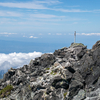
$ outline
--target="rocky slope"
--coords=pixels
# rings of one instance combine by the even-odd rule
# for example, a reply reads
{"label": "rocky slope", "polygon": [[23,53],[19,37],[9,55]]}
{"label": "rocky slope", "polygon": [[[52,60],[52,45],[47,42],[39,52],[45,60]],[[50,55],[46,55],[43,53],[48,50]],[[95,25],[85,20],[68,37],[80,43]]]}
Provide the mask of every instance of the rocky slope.
{"label": "rocky slope", "polygon": [[100,100],[100,41],[97,41],[95,45],[94,45],[92,49],[87,49],[87,47],[80,43],[72,44],[71,45],[69,48],[65,47],[61,49],[57,50],[52,54],[44,54],[40,57],[30,61],[29,65],[25,65],[21,68],[17,69],[12,69],[12,68],[5,74],[4,75],[3,79],[0,80],[0,100]]}

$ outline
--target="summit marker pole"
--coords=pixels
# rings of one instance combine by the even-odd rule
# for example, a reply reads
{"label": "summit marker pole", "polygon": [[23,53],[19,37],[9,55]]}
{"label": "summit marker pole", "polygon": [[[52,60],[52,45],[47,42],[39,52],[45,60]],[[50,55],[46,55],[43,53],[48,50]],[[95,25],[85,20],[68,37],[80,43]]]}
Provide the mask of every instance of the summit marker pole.
{"label": "summit marker pole", "polygon": [[76,32],[75,30],[74,37],[74,43],[76,43]]}

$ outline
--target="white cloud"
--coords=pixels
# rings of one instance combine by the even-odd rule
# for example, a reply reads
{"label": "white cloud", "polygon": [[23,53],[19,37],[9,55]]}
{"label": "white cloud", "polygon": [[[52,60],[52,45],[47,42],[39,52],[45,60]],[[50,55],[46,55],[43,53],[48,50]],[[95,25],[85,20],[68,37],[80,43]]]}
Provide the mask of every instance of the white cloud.
{"label": "white cloud", "polygon": [[55,17],[56,18],[61,19],[66,17],[64,16],[59,16],[48,14],[31,14],[30,17],[33,18],[33,17],[36,18],[41,18],[39,19],[40,21],[41,19],[42,18],[47,19],[49,19],[48,21],[50,20],[51,21],[50,19],[52,18],[54,18],[53,20],[55,20]]}
{"label": "white cloud", "polygon": [[70,8],[77,7],[81,7],[78,5],[74,5],[76,6],[66,6],[68,7],[72,7]]}
{"label": "white cloud", "polygon": [[73,24],[78,24],[78,22],[73,22]]}
{"label": "white cloud", "polygon": [[81,35],[90,36],[94,35],[99,36],[100,34],[100,33],[76,33],[76,35]]}
{"label": "white cloud", "polygon": [[0,33],[0,34],[5,35],[9,35],[16,34],[18,33],[14,33],[2,32],[4,33]]}
{"label": "white cloud", "polygon": [[35,37],[31,36],[28,38],[37,38],[39,37]]}
{"label": "white cloud", "polygon": [[48,33],[48,35],[51,35],[51,33]]}
{"label": "white cloud", "polygon": [[70,9],[72,10],[68,9],[52,9],[52,10],[64,12],[93,12],[91,11],[86,10],[74,9]]}
{"label": "white cloud", "polygon": [[19,17],[23,15],[21,14],[16,12],[6,11],[0,11],[0,16],[6,16]]}
{"label": "white cloud", "polygon": [[39,38],[37,37],[32,37],[35,38]]}
{"label": "white cloud", "polygon": [[33,36],[31,36],[28,38],[33,38]]}
{"label": "white cloud", "polygon": [[93,10],[94,13],[100,13],[100,9],[95,9],[97,10]]}
{"label": "white cloud", "polygon": [[1,52],[0,57],[0,70],[6,70],[12,68],[10,67],[14,68],[23,67],[23,65],[28,64],[29,64],[30,60],[40,56],[43,54],[40,52],[33,52],[31,53],[17,53],[3,54]]}
{"label": "white cloud", "polygon": [[[66,12],[100,12],[100,9],[91,10],[87,10],[75,9],[69,9],[55,8],[48,8],[47,5],[50,5],[57,4],[55,5],[59,4],[64,3],[57,0],[49,0],[41,1],[35,0],[37,1],[29,2],[0,2],[0,6],[6,7],[17,8],[21,8],[32,9],[36,9],[34,10],[39,9],[45,9],[57,11]],[[81,7],[78,5],[74,6],[66,6],[69,7]],[[11,11],[10,14],[14,16],[14,13],[13,15],[14,11],[13,13]],[[8,13],[9,15],[9,12]]]}
{"label": "white cloud", "polygon": [[8,7],[19,8],[33,9],[51,9],[49,8],[48,8],[42,4],[48,4],[49,5],[62,3],[57,0],[53,1],[55,0],[50,0],[40,1],[36,0],[38,1],[29,2],[23,3],[25,2],[14,2],[16,3],[10,2],[4,2],[6,3],[0,2],[0,6]]}
{"label": "white cloud", "polygon": [[56,35],[62,35],[62,33],[56,33]]}
{"label": "white cloud", "polygon": [[[66,9],[58,8],[60,9],[54,8],[56,9],[46,7],[47,5],[45,7],[44,4],[49,4],[49,5],[63,3],[58,1],[59,0],[52,1],[54,0],[49,0],[47,1],[40,1],[28,2],[24,3],[24,2],[17,3],[16,1],[16,3],[8,2],[4,3],[0,2],[0,6],[8,7],[19,8],[33,9],[47,9],[56,11],[67,12],[93,12],[98,10],[89,11],[87,10],[73,9]],[[76,6],[71,6],[74,7],[78,7]],[[69,5],[69,7],[70,7],[70,6]]]}
{"label": "white cloud", "polygon": [[23,35],[23,37],[28,37],[25,35]]}
{"label": "white cloud", "polygon": [[53,1],[55,0],[49,0],[47,1],[34,1],[37,3],[41,3],[50,4],[54,4],[63,3],[57,0]]}
{"label": "white cloud", "polygon": [[39,33],[39,35],[44,35],[41,33]]}
{"label": "white cloud", "polygon": [[7,2],[9,3],[4,3],[0,2],[0,6],[8,7],[19,8],[33,9],[48,9],[48,8],[43,6],[43,5],[35,3],[36,2],[32,2],[20,3],[11,3]]}
{"label": "white cloud", "polygon": [[46,14],[32,14],[31,17],[42,18],[54,18],[58,16]]}

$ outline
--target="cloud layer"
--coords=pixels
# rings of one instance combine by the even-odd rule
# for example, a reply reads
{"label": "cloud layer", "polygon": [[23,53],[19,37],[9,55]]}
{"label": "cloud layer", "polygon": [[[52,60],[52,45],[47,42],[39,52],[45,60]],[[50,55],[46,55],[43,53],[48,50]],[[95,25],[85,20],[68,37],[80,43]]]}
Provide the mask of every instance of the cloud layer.
{"label": "cloud layer", "polygon": [[100,35],[100,33],[77,33],[77,35],[80,35],[91,36],[93,35],[98,36]]}
{"label": "cloud layer", "polygon": [[4,33],[0,33],[0,34],[7,35],[17,34],[18,33],[14,33],[2,32]]}
{"label": "cloud layer", "polygon": [[40,56],[43,54],[40,52],[33,52],[31,53],[17,53],[3,54],[1,52],[0,57],[0,70],[6,70],[12,68],[10,67],[14,68],[23,67],[23,65],[28,64],[29,64],[30,60]]}
{"label": "cloud layer", "polygon": [[39,37],[37,37],[31,36],[28,38],[34,38],[35,39]]}

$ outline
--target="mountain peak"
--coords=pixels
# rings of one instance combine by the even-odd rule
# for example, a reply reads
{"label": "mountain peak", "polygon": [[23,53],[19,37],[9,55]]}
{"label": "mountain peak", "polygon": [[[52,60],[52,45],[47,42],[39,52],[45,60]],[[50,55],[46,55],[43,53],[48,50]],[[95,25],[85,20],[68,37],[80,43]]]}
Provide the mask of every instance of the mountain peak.
{"label": "mountain peak", "polygon": [[81,43],[72,43],[70,47],[74,47],[72,48],[77,47],[85,47],[85,45]]}
{"label": "mountain peak", "polygon": [[[70,47],[69,48],[65,47],[61,49],[55,50],[56,51],[52,54],[44,54],[40,57],[34,59],[36,60],[31,60],[29,64],[30,65],[24,65],[22,68],[14,69],[11,68],[8,72],[4,74],[4,76],[2,80],[0,80],[0,100],[87,100],[100,99],[99,97],[100,91],[100,84],[99,86],[100,80],[100,55],[99,42],[97,42],[92,49],[88,50],[86,46],[83,45],[85,44],[79,43],[72,43]],[[9,86],[9,85],[12,87],[9,93],[4,89]]]}

